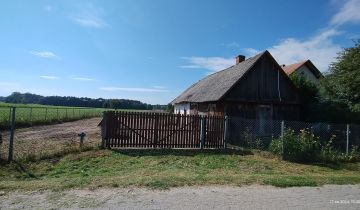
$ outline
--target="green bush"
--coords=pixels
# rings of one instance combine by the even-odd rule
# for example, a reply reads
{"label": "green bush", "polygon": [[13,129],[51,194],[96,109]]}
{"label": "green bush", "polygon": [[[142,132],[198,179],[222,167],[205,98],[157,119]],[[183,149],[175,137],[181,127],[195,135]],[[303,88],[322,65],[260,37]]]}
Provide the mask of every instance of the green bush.
{"label": "green bush", "polygon": [[314,162],[318,161],[323,162],[349,162],[360,161],[360,154],[358,146],[352,146],[349,154],[348,155],[337,150],[333,146],[333,140],[336,138],[333,135],[325,145],[321,145],[318,137],[315,137],[312,133],[305,129],[300,131],[300,134],[296,135],[293,130],[288,129],[284,133],[283,138],[273,139],[268,149],[273,153],[280,156],[285,160],[296,162]]}
{"label": "green bush", "polygon": [[342,153],[335,149],[332,144],[334,139],[337,137],[333,135],[327,143],[322,146],[320,153],[319,159],[324,162],[336,162],[340,160],[344,160],[346,159],[345,154]]}
{"label": "green bush", "polygon": [[302,130],[299,135],[296,135],[293,130],[287,129],[282,137],[283,138],[274,139],[271,143],[269,147],[270,151],[278,155],[282,156],[283,159],[295,162],[309,162],[315,160],[320,150],[320,146],[319,139],[317,138],[306,129]]}
{"label": "green bush", "polygon": [[286,160],[298,162],[309,162],[314,160],[319,153],[320,149],[320,146],[319,139],[309,132],[308,130],[304,129],[305,130],[301,130],[300,134],[298,136],[294,134],[294,131],[290,130],[287,131],[287,135],[284,135],[283,142],[283,159]]}
{"label": "green bush", "polygon": [[281,156],[283,155],[283,142],[281,138],[277,138],[279,139],[273,139],[270,144],[269,147],[269,151],[273,153],[274,154]]}

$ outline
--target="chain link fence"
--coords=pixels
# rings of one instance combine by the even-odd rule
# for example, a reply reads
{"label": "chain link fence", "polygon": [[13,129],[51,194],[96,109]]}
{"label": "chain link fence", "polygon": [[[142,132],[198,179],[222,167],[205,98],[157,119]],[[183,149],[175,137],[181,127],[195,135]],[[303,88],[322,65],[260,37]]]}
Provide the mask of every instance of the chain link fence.
{"label": "chain link fence", "polygon": [[333,147],[340,151],[345,152],[349,150],[352,145],[356,146],[360,146],[360,125],[313,122],[290,121],[272,120],[265,120],[247,119],[235,117],[228,117],[228,142],[229,144],[243,147],[261,149],[266,149],[273,139],[281,137],[281,136],[286,129],[290,129],[294,131],[295,134],[299,134],[301,130],[306,129],[319,139],[322,144],[328,143],[331,138]]}
{"label": "chain link fence", "polygon": [[[58,155],[79,149],[80,142],[80,138],[79,134],[83,132],[86,134],[85,141],[81,148],[85,149],[91,146],[97,145],[100,140],[100,130],[97,126],[100,121],[100,117],[105,109],[97,108],[77,108],[55,107],[0,107],[0,159],[5,160],[24,160],[39,159]],[[75,121],[80,119],[86,119],[88,120]]]}
{"label": "chain link fence", "polygon": [[[100,117],[104,109],[98,108],[69,108],[63,107],[59,108],[55,107],[16,107],[16,123],[17,127],[23,127],[37,125],[45,124],[58,123],[87,118],[96,117]],[[13,107],[0,107],[0,129],[4,130],[10,128],[11,122],[11,114]]]}

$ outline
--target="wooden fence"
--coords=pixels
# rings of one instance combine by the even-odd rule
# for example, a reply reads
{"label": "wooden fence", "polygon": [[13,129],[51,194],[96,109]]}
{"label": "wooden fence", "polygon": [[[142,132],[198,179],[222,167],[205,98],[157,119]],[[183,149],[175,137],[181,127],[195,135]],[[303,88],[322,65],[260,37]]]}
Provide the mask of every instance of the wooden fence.
{"label": "wooden fence", "polygon": [[188,115],[172,114],[156,113],[128,112],[108,111],[104,113],[102,124],[102,134],[103,146],[108,148],[127,147],[140,147],[163,148],[224,148],[224,117],[218,117],[212,116],[204,117],[197,115]]}

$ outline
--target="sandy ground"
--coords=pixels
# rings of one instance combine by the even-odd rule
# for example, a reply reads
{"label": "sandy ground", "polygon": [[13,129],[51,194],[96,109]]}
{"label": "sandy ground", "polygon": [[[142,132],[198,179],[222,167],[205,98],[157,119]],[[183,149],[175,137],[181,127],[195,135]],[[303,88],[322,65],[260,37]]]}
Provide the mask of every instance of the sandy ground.
{"label": "sandy ground", "polygon": [[[85,144],[89,144],[100,143],[101,139],[100,132],[100,128],[98,125],[102,118],[92,118],[90,119],[80,120],[72,122],[68,122],[60,124],[49,125],[41,126],[35,126],[27,128],[20,128],[15,130],[14,147],[14,154],[15,158],[19,158],[27,156],[33,154],[40,154],[45,151],[49,153],[58,151],[74,145],[79,145],[79,139],[78,134],[85,131],[86,135]],[[8,130],[3,133],[3,144],[0,148],[0,154],[6,157],[8,150],[9,134]]]}
{"label": "sandy ground", "polygon": [[327,185],[322,187],[309,187],[277,188],[269,186],[255,186],[241,187],[219,186],[191,187],[171,188],[173,189],[162,191],[154,191],[146,189],[136,188],[121,189],[121,188],[86,190],[73,190],[57,192],[48,191],[26,192],[12,192],[0,196],[0,209],[77,209],[81,208],[90,209],[360,209],[360,185]]}

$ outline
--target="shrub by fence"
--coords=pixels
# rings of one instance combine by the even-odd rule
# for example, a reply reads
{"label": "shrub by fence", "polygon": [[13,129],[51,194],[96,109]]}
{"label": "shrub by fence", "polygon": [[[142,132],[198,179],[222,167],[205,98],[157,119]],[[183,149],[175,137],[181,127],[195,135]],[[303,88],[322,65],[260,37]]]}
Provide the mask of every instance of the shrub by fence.
{"label": "shrub by fence", "polygon": [[229,117],[228,122],[228,129],[229,133],[228,142],[231,144],[246,147],[262,149],[263,148],[267,148],[272,140],[280,137],[284,132],[287,129],[293,130],[295,135],[301,134],[301,130],[306,129],[313,135],[319,138],[320,144],[325,144],[330,140],[332,140],[332,146],[339,151],[345,152],[349,152],[351,145],[360,146],[360,125],[348,124],[338,124],[330,123],[310,122],[292,121],[270,120],[263,120],[247,119],[235,117]]}

